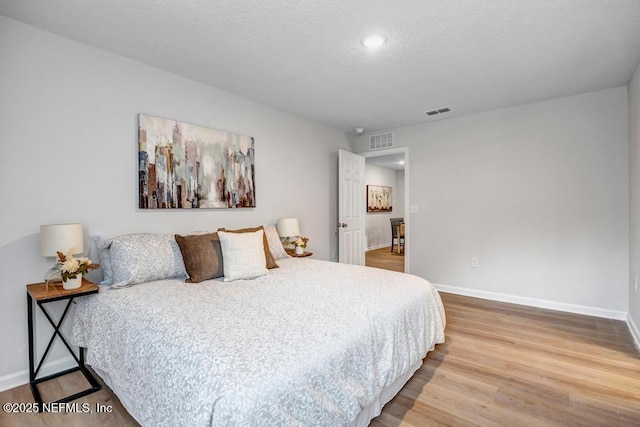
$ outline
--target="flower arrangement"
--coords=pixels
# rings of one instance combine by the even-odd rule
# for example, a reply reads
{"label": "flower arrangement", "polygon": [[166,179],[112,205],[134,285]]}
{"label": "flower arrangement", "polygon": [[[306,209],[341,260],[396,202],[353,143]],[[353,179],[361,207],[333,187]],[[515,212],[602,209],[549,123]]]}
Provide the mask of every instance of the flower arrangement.
{"label": "flower arrangement", "polygon": [[294,242],[296,247],[297,246],[298,246],[304,249],[307,245],[307,243],[309,240],[308,238],[304,237],[298,237],[298,239]]}
{"label": "flower arrangement", "polygon": [[66,255],[61,252],[57,252],[58,257],[61,267],[60,266],[62,280],[66,282],[69,279],[77,278],[78,274],[83,275],[90,270],[97,269],[100,265],[92,262],[89,258],[85,257],[74,258],[72,254],[75,249],[74,247],[68,251]]}

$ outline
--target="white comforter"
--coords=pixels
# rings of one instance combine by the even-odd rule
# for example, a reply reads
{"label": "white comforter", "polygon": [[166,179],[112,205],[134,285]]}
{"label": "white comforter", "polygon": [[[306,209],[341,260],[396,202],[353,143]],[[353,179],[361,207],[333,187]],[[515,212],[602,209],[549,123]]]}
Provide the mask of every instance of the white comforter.
{"label": "white comforter", "polygon": [[387,386],[407,371],[438,343],[444,342],[445,314],[438,292],[426,280],[410,275],[376,269],[308,259],[284,259],[266,276],[252,280],[229,282],[212,280],[190,285],[178,280],[157,281],[120,289],[101,288],[100,293],[79,299],[73,325],[73,338],[76,345],[88,348],[87,363],[108,376],[109,382],[129,412],[144,426],[209,426],[346,425]]}

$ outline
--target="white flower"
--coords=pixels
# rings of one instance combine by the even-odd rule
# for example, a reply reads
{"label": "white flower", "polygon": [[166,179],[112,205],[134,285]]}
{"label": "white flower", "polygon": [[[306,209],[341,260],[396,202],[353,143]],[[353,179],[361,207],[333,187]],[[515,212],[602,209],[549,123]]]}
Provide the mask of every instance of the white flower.
{"label": "white flower", "polygon": [[84,275],[89,271],[100,267],[100,265],[92,262],[89,258],[85,257],[74,258],[72,253],[76,250],[71,248],[66,255],[65,255],[60,252],[58,254],[62,279],[65,281],[70,278],[75,278],[79,275]]}
{"label": "white flower", "polygon": [[297,246],[304,248],[306,248],[307,241],[308,239],[302,237],[298,237],[296,241],[293,243]]}
{"label": "white flower", "polygon": [[77,271],[80,267],[80,264],[77,259],[71,257],[69,258],[68,258],[63,262],[61,266],[61,270],[64,272],[73,273]]}

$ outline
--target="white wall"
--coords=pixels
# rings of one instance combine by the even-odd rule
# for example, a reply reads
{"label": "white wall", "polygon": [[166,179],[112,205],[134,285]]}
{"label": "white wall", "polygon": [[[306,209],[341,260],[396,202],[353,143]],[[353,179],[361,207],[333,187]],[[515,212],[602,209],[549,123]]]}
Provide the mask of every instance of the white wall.
{"label": "white wall", "polygon": [[[343,133],[110,53],[48,33],[0,16],[0,128],[2,151],[0,158],[0,199],[2,203],[0,227],[0,321],[4,330],[0,348],[0,387],[24,378],[27,367],[27,329],[25,284],[40,281],[53,260],[40,257],[38,231],[41,224],[64,222],[79,222],[85,225],[85,236],[99,234],[107,236],[133,232],[187,233],[196,230],[216,230],[219,226],[236,227],[274,223],[279,216],[299,216],[302,233],[310,238],[310,248],[316,258],[328,259],[337,246],[335,223],[337,208],[337,149],[350,147]],[[240,210],[142,211],[137,209],[137,114],[141,112],[191,123],[250,135],[255,138],[257,208]],[[39,345],[43,347],[50,328],[38,314]],[[49,361],[65,356],[60,345]],[[294,171],[305,170],[301,179]]]}
{"label": "white wall", "polygon": [[629,152],[630,186],[630,269],[629,292],[629,318],[632,329],[635,333],[636,341],[640,341],[640,292],[635,289],[635,278],[640,278],[640,65],[638,65],[628,86],[629,110]]}
{"label": "white wall", "polygon": [[[508,296],[528,302],[550,301],[554,307],[615,317],[624,316],[628,303],[629,250],[628,245],[628,163],[627,92],[625,86],[602,91],[395,129],[396,145],[410,147],[410,204],[418,206],[419,212],[410,215],[410,238],[407,242],[412,273],[462,292],[486,296]],[[355,151],[367,151],[366,135],[354,140]],[[470,257],[479,257],[479,268],[470,267]]]}
{"label": "white wall", "polygon": [[396,170],[369,164],[365,164],[365,185],[374,185],[392,187],[392,195],[393,199],[392,212],[388,213],[384,212],[366,212],[365,223],[367,243],[367,250],[377,249],[391,245],[391,233],[390,218],[399,217],[398,206],[405,203],[397,198],[397,193]]}

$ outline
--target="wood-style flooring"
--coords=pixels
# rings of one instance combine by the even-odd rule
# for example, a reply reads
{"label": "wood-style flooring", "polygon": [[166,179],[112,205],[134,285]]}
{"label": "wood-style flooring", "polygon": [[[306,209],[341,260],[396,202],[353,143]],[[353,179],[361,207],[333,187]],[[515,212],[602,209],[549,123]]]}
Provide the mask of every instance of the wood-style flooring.
{"label": "wood-style flooring", "polygon": [[640,360],[625,322],[553,311],[441,293],[447,314],[446,341],[427,356],[422,366],[396,397],[386,405],[381,415],[372,422],[371,426],[428,426],[435,425],[482,426],[640,426]]}
{"label": "wood-style flooring", "polygon": [[[425,359],[422,366],[396,397],[385,406],[380,416],[373,420],[371,425],[377,427],[450,425],[457,426],[640,426],[640,360],[625,322],[476,299],[441,292],[447,315],[446,342],[437,346]],[[138,426],[110,390],[105,386],[101,391],[76,401],[89,404],[94,414],[10,414],[0,411],[0,426]],[[42,384],[40,389],[44,396],[51,399],[80,390],[86,384],[80,374],[73,374]],[[0,402],[33,402],[29,386],[25,385],[0,393]],[[96,404],[111,405],[112,413],[95,413]]]}
{"label": "wood-style flooring", "polygon": [[365,266],[380,268],[393,271],[404,272],[404,263],[405,261],[404,254],[399,254],[395,252],[391,253],[391,247],[382,248],[368,251],[365,254]]}

